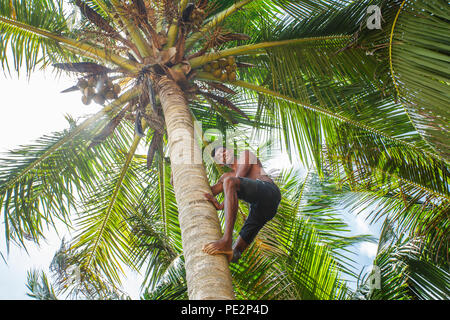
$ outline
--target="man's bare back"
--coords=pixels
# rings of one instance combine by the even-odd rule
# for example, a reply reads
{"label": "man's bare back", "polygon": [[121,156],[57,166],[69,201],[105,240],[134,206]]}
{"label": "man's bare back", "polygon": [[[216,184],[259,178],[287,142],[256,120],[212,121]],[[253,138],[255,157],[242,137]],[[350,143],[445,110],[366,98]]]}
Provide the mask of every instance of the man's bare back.
{"label": "man's bare back", "polygon": [[[237,177],[244,177],[255,180],[260,180],[274,183],[273,182],[272,179],[268,176],[263,167],[259,159],[252,152],[247,150],[242,152],[236,162],[234,163],[230,161],[231,156],[225,153],[233,152],[228,149],[222,148],[216,153],[216,157],[223,160],[222,161],[233,170],[226,175],[230,177],[233,173]],[[228,151],[221,151],[226,150]]]}

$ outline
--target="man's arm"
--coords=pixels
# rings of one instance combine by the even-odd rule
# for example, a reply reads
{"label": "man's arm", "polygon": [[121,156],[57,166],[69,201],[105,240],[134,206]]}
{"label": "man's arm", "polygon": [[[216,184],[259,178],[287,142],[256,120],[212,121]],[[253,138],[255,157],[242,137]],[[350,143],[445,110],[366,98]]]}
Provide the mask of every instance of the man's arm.
{"label": "man's arm", "polygon": [[235,176],[235,172],[233,171],[225,173],[219,178],[219,179],[216,184],[211,187],[211,189],[213,196],[216,196],[218,194],[223,192],[223,182],[225,178],[231,176]]}
{"label": "man's arm", "polygon": [[234,171],[223,174],[220,178],[217,183],[211,187],[212,195],[208,193],[205,194],[206,199],[212,203],[218,211],[219,210],[223,210],[224,206],[224,204],[219,203],[215,197],[219,193],[223,192],[223,182],[226,177],[233,176],[235,175]]}

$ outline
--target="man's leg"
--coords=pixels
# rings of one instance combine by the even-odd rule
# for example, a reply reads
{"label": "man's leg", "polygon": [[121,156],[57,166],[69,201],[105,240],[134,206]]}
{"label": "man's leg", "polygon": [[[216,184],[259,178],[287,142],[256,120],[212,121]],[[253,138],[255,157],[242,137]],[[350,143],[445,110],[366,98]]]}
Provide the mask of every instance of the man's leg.
{"label": "man's leg", "polygon": [[239,235],[233,247],[233,256],[231,262],[236,263],[240,258],[243,252],[248,248],[249,244],[240,236]]}
{"label": "man's leg", "polygon": [[223,180],[224,201],[225,223],[225,229],[224,234],[222,238],[216,241],[210,243],[204,246],[203,251],[207,253],[212,255],[221,254],[225,254],[230,262],[233,256],[232,241],[232,236],[238,208],[238,201],[237,192],[240,188],[240,182],[239,178],[233,177],[228,177]]}
{"label": "man's leg", "polygon": [[[233,257],[231,262],[237,263],[243,252],[247,249],[259,232],[268,221],[272,219],[276,212],[281,196],[278,197],[274,194],[272,186],[265,182],[245,180],[241,182],[241,189],[246,191],[244,196],[251,201],[255,201],[253,195],[257,197],[257,202],[251,204],[249,214],[240,231],[239,236],[233,248]],[[254,187],[257,183],[258,187]]]}

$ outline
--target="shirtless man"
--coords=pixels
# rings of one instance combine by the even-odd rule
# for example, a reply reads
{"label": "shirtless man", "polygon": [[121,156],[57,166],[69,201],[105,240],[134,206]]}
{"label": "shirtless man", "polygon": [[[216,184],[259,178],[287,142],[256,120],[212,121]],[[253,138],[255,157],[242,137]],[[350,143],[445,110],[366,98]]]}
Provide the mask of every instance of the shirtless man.
{"label": "shirtless man", "polygon": [[[223,174],[215,185],[211,187],[212,194],[205,194],[206,199],[212,203],[218,211],[225,209],[225,230],[222,238],[218,240],[205,245],[202,250],[210,255],[225,254],[230,262],[237,262],[246,248],[251,244],[257,234],[265,224],[274,217],[281,199],[280,190],[272,180],[265,172],[260,161],[254,154],[249,151],[242,152],[239,159],[235,159],[233,150],[221,147],[216,147],[211,154],[216,162],[220,165],[225,165],[233,170]],[[238,199],[242,199],[250,204],[250,212],[233,247],[232,244],[232,235],[238,208]],[[224,201],[221,205],[214,196],[224,191]]]}

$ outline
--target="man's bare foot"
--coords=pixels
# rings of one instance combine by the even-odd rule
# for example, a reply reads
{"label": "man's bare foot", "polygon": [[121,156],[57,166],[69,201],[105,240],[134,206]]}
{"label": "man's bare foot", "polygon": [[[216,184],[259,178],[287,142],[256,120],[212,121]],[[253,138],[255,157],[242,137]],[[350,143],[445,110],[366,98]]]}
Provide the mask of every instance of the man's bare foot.
{"label": "man's bare foot", "polygon": [[232,260],[233,256],[233,251],[231,242],[221,239],[207,244],[203,247],[202,251],[208,254],[212,255],[225,254],[227,258],[229,263]]}

